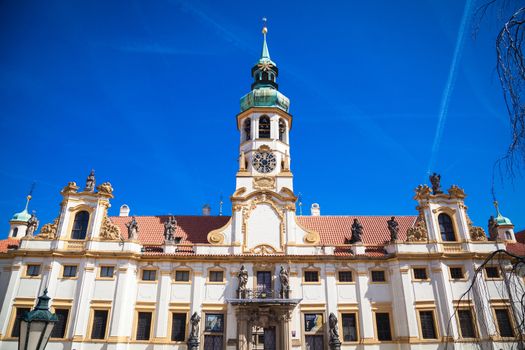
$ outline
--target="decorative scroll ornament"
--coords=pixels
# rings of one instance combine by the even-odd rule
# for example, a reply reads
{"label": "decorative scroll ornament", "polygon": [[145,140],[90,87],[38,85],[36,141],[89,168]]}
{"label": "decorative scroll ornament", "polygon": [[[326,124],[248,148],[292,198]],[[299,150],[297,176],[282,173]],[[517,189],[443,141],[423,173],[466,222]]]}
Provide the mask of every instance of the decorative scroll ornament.
{"label": "decorative scroll ornament", "polygon": [[318,233],[314,231],[309,231],[304,237],[304,242],[308,244],[316,244],[320,241],[320,237]]}
{"label": "decorative scroll ornament", "polygon": [[462,199],[463,199],[467,196],[466,195],[463,189],[462,189],[456,185],[452,185],[448,190],[449,195],[453,198]]}
{"label": "decorative scroll ornament", "polygon": [[104,240],[120,240],[121,238],[120,231],[119,227],[115,224],[113,224],[107,216],[104,216],[101,227],[99,237]]}
{"label": "decorative scroll ornament", "polygon": [[56,238],[56,236],[58,228],[59,217],[56,217],[52,223],[48,223],[44,225],[41,229],[39,234],[35,237],[37,238],[42,239],[52,240]]}
{"label": "decorative scroll ornament", "polygon": [[106,182],[96,187],[99,194],[109,197],[113,198],[113,189],[110,183],[108,182]]}
{"label": "decorative scroll ornament", "polygon": [[414,199],[418,200],[427,199],[429,198],[431,193],[431,189],[427,186],[429,185],[423,184],[425,185],[419,185],[415,190],[416,194],[414,198]]}
{"label": "decorative scroll ornament", "polygon": [[61,193],[64,194],[77,193],[77,191],[79,188],[76,184],[75,182],[68,182],[68,186],[67,184],[62,190]]}
{"label": "decorative scroll ornament", "polygon": [[209,243],[217,245],[219,244],[223,244],[225,238],[223,233],[218,230],[214,230],[209,233],[207,238]]}
{"label": "decorative scroll ornament", "polygon": [[263,244],[259,245],[258,245],[251,249],[250,248],[250,253],[260,255],[276,254],[277,252],[277,250],[273,247],[269,245]]}
{"label": "decorative scroll ornament", "polygon": [[487,241],[487,237],[485,232],[483,228],[475,226],[473,224],[468,214],[466,214],[466,218],[470,236],[471,240],[476,241]]}
{"label": "decorative scroll ornament", "polygon": [[426,241],[428,232],[423,214],[420,212],[415,224],[414,227],[410,227],[407,231],[407,241],[410,242],[417,242]]}
{"label": "decorative scroll ornament", "polygon": [[274,189],[275,187],[275,178],[271,177],[255,177],[253,180],[253,186],[255,189],[266,190]]}

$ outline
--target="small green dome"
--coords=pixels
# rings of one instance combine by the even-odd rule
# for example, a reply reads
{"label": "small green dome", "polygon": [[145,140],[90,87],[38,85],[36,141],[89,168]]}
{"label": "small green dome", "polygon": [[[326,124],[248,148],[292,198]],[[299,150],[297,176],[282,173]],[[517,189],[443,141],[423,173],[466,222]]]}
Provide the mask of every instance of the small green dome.
{"label": "small green dome", "polygon": [[290,100],[284,95],[277,90],[273,88],[269,87],[260,87],[253,90],[241,98],[241,112],[242,112],[252,107],[277,107],[287,112],[289,111]]}
{"label": "small green dome", "polygon": [[503,225],[513,225],[510,219],[501,215],[499,212],[497,218],[496,216],[496,221],[498,226]]}
{"label": "small green dome", "polygon": [[19,221],[26,222],[30,219],[31,215],[28,213],[27,208],[21,212],[14,214],[11,220],[12,221]]}

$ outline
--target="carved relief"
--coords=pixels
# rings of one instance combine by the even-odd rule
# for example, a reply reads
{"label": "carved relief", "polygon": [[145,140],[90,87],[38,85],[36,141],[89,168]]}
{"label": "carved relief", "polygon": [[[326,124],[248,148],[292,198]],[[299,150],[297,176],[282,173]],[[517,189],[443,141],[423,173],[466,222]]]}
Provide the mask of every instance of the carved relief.
{"label": "carved relief", "polygon": [[253,248],[249,250],[250,253],[260,255],[262,255],[275,254],[279,252],[273,247],[269,245],[261,244],[262,245],[258,245]]}
{"label": "carved relief", "polygon": [[427,241],[428,234],[425,220],[424,215],[421,211],[416,220],[414,227],[410,227],[407,231],[407,241],[410,242],[418,242]]}
{"label": "carved relief", "polygon": [[66,194],[77,193],[77,191],[79,188],[76,184],[75,182],[68,182],[68,185],[64,187],[61,191],[61,192],[64,196]]}
{"label": "carved relief", "polygon": [[270,190],[275,188],[275,178],[271,177],[254,177],[253,180],[253,186],[255,189],[266,190]]}
{"label": "carved relief", "polygon": [[211,244],[217,245],[218,244],[223,244],[225,239],[224,234],[218,231],[219,230],[214,230],[209,233],[207,237],[208,242]]}
{"label": "carved relief", "polygon": [[98,186],[97,185],[97,189],[99,194],[113,198],[113,189],[110,183],[108,182],[106,182],[102,184]]}
{"label": "carved relief", "polygon": [[485,232],[483,228],[475,226],[473,224],[468,214],[466,214],[466,218],[470,236],[471,240],[476,241],[487,241],[487,237]]}
{"label": "carved relief", "polygon": [[320,241],[320,237],[318,233],[314,231],[309,231],[304,237],[304,242],[308,244],[316,244]]}
{"label": "carved relief", "polygon": [[415,190],[416,194],[414,198],[414,199],[418,200],[427,199],[430,197],[431,191],[431,190],[428,185],[424,184],[425,185],[419,185]]}
{"label": "carved relief", "polygon": [[452,185],[448,190],[449,195],[453,198],[461,199],[461,200],[465,198],[466,196],[466,195],[463,189],[462,189],[456,185]]}
{"label": "carved relief", "polygon": [[35,238],[42,239],[46,239],[51,240],[56,238],[56,236],[58,228],[59,217],[56,217],[52,223],[45,224],[41,229],[39,234]]}
{"label": "carved relief", "polygon": [[120,240],[121,238],[120,231],[119,227],[115,224],[112,223],[109,218],[105,215],[102,221],[99,237],[104,240]]}

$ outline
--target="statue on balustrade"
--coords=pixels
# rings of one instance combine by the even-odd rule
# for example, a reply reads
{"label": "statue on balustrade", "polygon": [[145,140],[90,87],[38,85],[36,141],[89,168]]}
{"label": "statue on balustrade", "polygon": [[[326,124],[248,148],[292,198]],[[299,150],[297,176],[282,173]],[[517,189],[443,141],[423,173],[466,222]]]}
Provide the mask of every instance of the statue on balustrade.
{"label": "statue on balustrade", "polygon": [[137,222],[134,216],[132,216],[132,220],[128,223],[125,224],[128,230],[128,236],[130,240],[137,240],[138,238],[139,227]]}
{"label": "statue on balustrade", "polygon": [[397,240],[398,239],[399,227],[399,223],[396,221],[394,216],[392,216],[390,220],[387,221],[388,227],[388,229],[390,233],[390,241],[393,242]]}
{"label": "statue on balustrade", "polygon": [[289,297],[290,292],[289,279],[289,272],[282,266],[281,265],[279,276],[281,284],[280,297],[280,298],[284,299],[288,299],[290,296]]}
{"label": "statue on balustrade", "polygon": [[27,222],[27,228],[25,237],[33,237],[34,232],[37,230],[39,223],[39,221],[36,216],[34,212],[33,212],[30,217],[30,218]]}
{"label": "statue on balustrade", "polygon": [[351,230],[352,232],[351,243],[358,243],[362,242],[363,227],[356,217],[355,218],[352,225]]}
{"label": "statue on balustrade", "polygon": [[244,266],[245,265],[242,265],[238,275],[239,283],[238,292],[238,296],[241,300],[242,299],[246,298],[247,293],[247,289],[246,287],[248,280],[248,275],[247,271]]}

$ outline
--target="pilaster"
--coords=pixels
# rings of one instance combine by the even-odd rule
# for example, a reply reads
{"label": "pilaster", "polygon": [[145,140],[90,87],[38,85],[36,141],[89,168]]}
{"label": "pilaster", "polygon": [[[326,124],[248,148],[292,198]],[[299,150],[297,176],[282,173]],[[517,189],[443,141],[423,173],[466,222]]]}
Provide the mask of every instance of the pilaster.
{"label": "pilaster", "polygon": [[133,265],[126,262],[118,268],[114,303],[113,308],[113,316],[111,320],[110,332],[109,333],[110,338],[122,339],[126,338],[130,339],[132,335],[132,322],[122,322],[122,320],[134,320],[134,307],[136,300],[136,290],[137,286],[136,273],[136,266]]}
{"label": "pilaster", "polygon": [[77,343],[76,340],[81,340],[86,337],[88,337],[87,331],[88,327],[88,321],[91,311],[91,307],[90,302],[92,299],[96,274],[94,263],[90,261],[84,261],[79,270],[80,274],[79,278],[80,282],[77,286],[75,302],[72,309],[71,316],[73,331],[73,341],[72,348],[82,348],[81,343]]}
{"label": "pilaster", "polygon": [[[9,321],[12,310],[12,302],[15,297],[19,287],[21,270],[21,261],[14,261],[12,266],[4,267],[6,270],[2,271],[1,275],[9,273],[8,283],[6,287],[5,292],[3,296],[3,300],[2,307],[0,311],[0,335],[6,335]],[[8,269],[11,271],[6,271]]]}
{"label": "pilaster", "polygon": [[362,342],[366,342],[375,339],[374,331],[375,327],[374,324],[374,320],[371,308],[371,304],[369,298],[366,296],[368,288],[369,280],[368,271],[365,264],[359,264],[357,271],[356,286],[357,298],[359,306],[359,323],[361,339]]}
{"label": "pilaster", "polygon": [[169,306],[171,291],[171,285],[172,279],[170,270],[165,269],[160,271],[159,282],[160,283],[159,288],[158,297],[156,305],[156,309],[155,314],[156,314],[155,331],[154,336],[156,340],[167,339],[168,335],[168,330],[166,325],[169,323]]}

